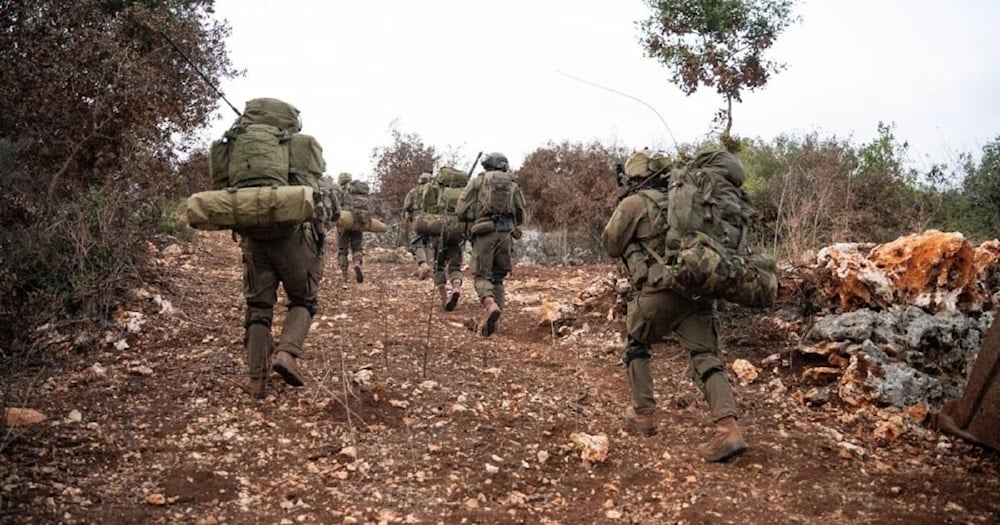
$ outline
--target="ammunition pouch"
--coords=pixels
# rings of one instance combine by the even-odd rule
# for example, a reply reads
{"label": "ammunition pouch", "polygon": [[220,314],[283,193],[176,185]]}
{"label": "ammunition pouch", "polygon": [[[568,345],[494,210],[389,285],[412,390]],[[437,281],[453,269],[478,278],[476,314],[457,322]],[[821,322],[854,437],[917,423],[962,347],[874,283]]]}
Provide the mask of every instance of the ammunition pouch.
{"label": "ammunition pouch", "polygon": [[513,231],[515,226],[513,217],[509,215],[495,215],[491,218],[494,225],[494,231],[499,232],[509,232]]}
{"label": "ammunition pouch", "polygon": [[492,220],[486,220],[484,221],[478,221],[472,224],[469,229],[469,233],[472,235],[480,235],[490,233],[496,231],[495,224]]}

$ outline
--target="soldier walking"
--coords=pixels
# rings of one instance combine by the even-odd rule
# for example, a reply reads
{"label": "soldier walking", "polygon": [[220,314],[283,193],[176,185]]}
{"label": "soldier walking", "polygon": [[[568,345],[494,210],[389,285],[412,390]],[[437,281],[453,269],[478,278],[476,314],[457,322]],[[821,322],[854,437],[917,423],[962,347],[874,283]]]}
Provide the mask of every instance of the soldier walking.
{"label": "soldier walking", "polygon": [[623,361],[631,397],[624,419],[627,427],[643,435],[651,436],[657,433],[656,411],[650,362],[652,345],[673,331],[688,356],[688,371],[691,379],[705,396],[715,428],[713,438],[698,451],[706,461],[717,462],[741,453],[748,447],[737,422],[738,412],[725,365],[719,355],[715,302],[714,298],[688,299],[667,288],[654,275],[658,269],[650,252],[665,253],[665,221],[660,218],[660,209],[666,209],[667,179],[650,169],[650,157],[647,150],[631,155],[625,165],[625,175],[632,186],[642,188],[621,200],[603,231],[602,244],[612,258],[623,258],[629,270],[631,282],[638,294],[628,303]]}
{"label": "soldier walking", "polygon": [[469,223],[472,246],[471,270],[474,276],[474,286],[481,304],[480,334],[487,337],[495,333],[504,307],[504,278],[512,271],[511,258],[513,239],[524,219],[524,198],[510,171],[507,158],[501,153],[489,153],[482,161],[484,172],[469,182],[459,199],[456,210],[459,220]]}

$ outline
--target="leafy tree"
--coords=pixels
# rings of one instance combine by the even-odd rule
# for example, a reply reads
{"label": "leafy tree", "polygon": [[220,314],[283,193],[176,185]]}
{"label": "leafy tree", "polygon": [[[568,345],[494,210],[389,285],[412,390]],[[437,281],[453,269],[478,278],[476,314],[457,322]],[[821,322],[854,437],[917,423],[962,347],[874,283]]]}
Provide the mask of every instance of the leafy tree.
{"label": "leafy tree", "polygon": [[169,174],[179,151],[191,142],[183,139],[204,125],[217,105],[217,94],[163,37],[167,34],[213,82],[233,74],[223,43],[229,27],[212,19],[213,0],[173,0],[169,1],[109,0],[0,0],[0,166],[5,174],[0,183],[0,207],[4,220],[0,229],[0,265],[6,269],[0,280],[0,347],[18,337],[29,322],[76,315],[103,320],[141,266],[146,239],[156,232],[166,198],[184,191]]}
{"label": "leafy tree", "polygon": [[376,202],[388,216],[398,216],[401,211],[406,193],[416,185],[419,175],[424,172],[432,172],[439,159],[439,155],[433,146],[425,145],[418,133],[406,133],[398,128],[398,123],[394,121],[390,126],[391,144],[373,149],[371,156],[374,167],[374,177],[377,188]]}
{"label": "leafy tree", "polygon": [[969,158],[966,162],[966,177],[964,181],[964,189],[969,198],[972,205],[982,211],[984,215],[993,217],[995,224],[1000,224],[1000,135],[983,147],[982,155],[978,167]]}
{"label": "leafy tree", "polygon": [[795,20],[791,15],[793,0],[645,0],[652,13],[650,17],[637,23],[643,34],[641,42],[647,56],[656,59],[672,71],[671,82],[676,85],[687,95],[694,93],[701,85],[714,88],[724,99],[725,105],[716,116],[716,121],[724,125],[722,139],[727,148],[736,151],[738,144],[730,139],[733,101],[740,102],[744,90],[752,91],[765,85],[771,75],[783,69],[784,65],[764,58],[764,53],[787,26]]}

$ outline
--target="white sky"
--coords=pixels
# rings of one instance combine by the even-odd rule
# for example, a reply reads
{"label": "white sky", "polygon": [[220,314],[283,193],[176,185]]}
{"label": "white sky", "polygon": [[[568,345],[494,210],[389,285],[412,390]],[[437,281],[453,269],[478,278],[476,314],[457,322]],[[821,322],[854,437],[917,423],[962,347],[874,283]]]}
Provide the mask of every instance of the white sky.
{"label": "white sky", "polygon": [[[562,72],[630,94],[657,108],[679,142],[697,141],[706,136],[722,99],[708,88],[686,98],[669,80],[668,69],[643,54],[635,22],[649,13],[642,0],[381,0],[377,1],[345,0],[216,0],[216,16],[228,20],[233,30],[228,45],[234,65],[248,73],[221,86],[228,99],[241,110],[247,99],[266,96],[284,99],[302,110],[305,129],[322,143],[329,173],[347,171],[366,179],[372,171],[371,150],[390,144],[389,124],[396,119],[404,132],[415,132],[440,151],[459,147],[468,165],[478,150],[505,152],[516,169],[527,154],[549,141],[590,141],[673,150],[673,141],[655,113],[638,102],[565,76]],[[897,138],[910,142],[910,165],[922,170],[935,162],[954,163],[959,152],[978,154],[983,145],[1000,135],[1000,51],[994,30],[1000,19],[1000,0],[808,0],[795,7],[802,19],[784,32],[767,56],[788,65],[764,89],[744,94],[744,103],[734,106],[734,134],[768,140],[781,133],[835,135],[859,144],[874,138],[878,121],[895,122]],[[217,137],[234,120],[233,112],[220,101],[220,118],[210,130]]]}

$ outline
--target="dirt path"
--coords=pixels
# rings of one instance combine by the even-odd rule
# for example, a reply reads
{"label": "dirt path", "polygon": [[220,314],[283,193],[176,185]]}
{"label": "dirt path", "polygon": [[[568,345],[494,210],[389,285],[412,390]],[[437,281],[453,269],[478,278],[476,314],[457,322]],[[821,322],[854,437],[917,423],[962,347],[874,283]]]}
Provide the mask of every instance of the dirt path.
{"label": "dirt path", "polygon": [[[554,341],[548,326],[539,326],[537,308],[542,299],[570,303],[580,290],[612,268],[519,267],[508,284],[509,306],[500,335],[485,341],[466,328],[475,312],[470,281],[457,312],[428,311],[436,296],[429,283],[413,280],[410,266],[391,262],[371,262],[365,283],[342,286],[329,255],[320,310],[307,343],[307,387],[293,390],[272,376],[268,398],[256,402],[243,392],[242,315],[238,248],[222,233],[194,245],[174,244],[163,250],[161,283],[150,283],[140,297],[159,295],[171,304],[140,298],[130,308],[144,312],[140,331],[127,337],[128,348],[77,352],[70,343],[50,348],[57,366],[40,366],[6,377],[16,405],[38,409],[50,417],[45,423],[8,429],[0,456],[0,523],[758,523],[997,523],[1000,507],[1000,456],[929,431],[898,412],[805,406],[797,368],[788,364],[784,334],[759,313],[725,309],[722,331],[727,362],[743,357],[758,366],[761,375],[749,385],[735,385],[751,450],[728,464],[704,464],[694,450],[709,434],[705,403],[685,377],[685,360],[673,343],[658,347],[653,366],[662,415],[660,435],[646,439],[621,432],[619,417],[626,395],[616,347],[620,322],[605,319],[610,301],[579,314],[569,334]],[[607,435],[611,447],[604,462],[584,463],[571,434]],[[894,421],[902,433],[885,436],[884,422]]]}

